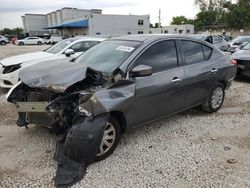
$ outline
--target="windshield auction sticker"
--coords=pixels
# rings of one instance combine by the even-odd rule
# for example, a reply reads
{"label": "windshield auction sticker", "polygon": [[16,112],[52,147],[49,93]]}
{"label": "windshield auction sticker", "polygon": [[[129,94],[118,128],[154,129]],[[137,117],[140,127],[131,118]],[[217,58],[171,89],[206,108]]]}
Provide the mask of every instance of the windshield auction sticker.
{"label": "windshield auction sticker", "polygon": [[134,50],[134,48],[133,47],[125,46],[120,46],[115,49],[117,50],[126,52],[130,52]]}

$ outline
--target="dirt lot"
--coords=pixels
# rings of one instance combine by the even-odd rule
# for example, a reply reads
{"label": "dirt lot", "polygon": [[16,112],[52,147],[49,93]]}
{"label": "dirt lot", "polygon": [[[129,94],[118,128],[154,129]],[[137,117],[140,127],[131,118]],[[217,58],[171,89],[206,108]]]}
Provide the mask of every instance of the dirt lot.
{"label": "dirt lot", "polygon": [[[72,187],[170,187],[250,187],[250,82],[243,80],[238,80],[233,82],[232,87],[227,91],[224,106],[220,111],[214,114],[207,114],[198,110],[192,109],[178,115],[172,116],[139,128],[129,132],[123,136],[122,141],[113,155],[105,160],[89,166],[88,171],[84,179]],[[45,129],[36,126],[32,126],[27,130],[24,128],[19,128],[15,125],[16,115],[15,108],[5,101],[6,90],[1,90],[0,97],[0,187],[53,187],[53,178],[56,168],[56,164],[52,158],[57,137],[51,134]],[[48,46],[29,46],[21,47],[9,45],[0,47],[0,59],[16,54],[27,52],[35,51],[46,48]],[[229,159],[233,159],[230,164]]]}

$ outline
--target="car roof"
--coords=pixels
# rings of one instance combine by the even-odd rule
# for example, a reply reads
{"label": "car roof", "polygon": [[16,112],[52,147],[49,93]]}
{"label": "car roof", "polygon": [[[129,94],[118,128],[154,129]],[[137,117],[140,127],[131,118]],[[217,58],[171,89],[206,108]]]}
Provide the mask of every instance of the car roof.
{"label": "car roof", "polygon": [[188,39],[192,39],[194,38],[187,35],[170,34],[140,34],[138,35],[127,35],[116,37],[114,37],[108,40],[124,40],[133,41],[144,42],[152,40],[164,39],[167,38],[165,39],[172,38],[181,38]]}
{"label": "car roof", "polygon": [[68,40],[72,42],[87,41],[101,41],[99,42],[106,40],[106,38],[91,37],[74,37],[72,38],[68,38],[64,40]]}

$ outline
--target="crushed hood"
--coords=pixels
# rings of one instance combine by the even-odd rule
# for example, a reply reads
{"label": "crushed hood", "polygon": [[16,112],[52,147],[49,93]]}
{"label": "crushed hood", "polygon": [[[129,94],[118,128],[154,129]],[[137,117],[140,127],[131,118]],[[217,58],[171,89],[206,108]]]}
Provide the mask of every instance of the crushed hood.
{"label": "crushed hood", "polygon": [[236,59],[241,60],[245,60],[250,61],[250,50],[238,50],[240,51],[235,51],[237,52],[233,53],[233,58]]}
{"label": "crushed hood", "polygon": [[14,65],[17,64],[24,63],[37,60],[45,59],[50,58],[56,55],[54,54],[53,54],[45,52],[36,52],[32,53],[29,53],[21,55],[14,56],[7,58],[1,60],[0,63],[1,64],[4,66]]}
{"label": "crushed hood", "polygon": [[58,61],[51,62],[49,63],[43,62],[35,65],[29,66],[21,70],[19,76],[20,76],[20,80],[30,87],[43,88],[54,88],[54,89],[63,92],[70,86],[86,78],[86,75],[88,68],[84,67],[80,64],[63,61],[58,60]]}

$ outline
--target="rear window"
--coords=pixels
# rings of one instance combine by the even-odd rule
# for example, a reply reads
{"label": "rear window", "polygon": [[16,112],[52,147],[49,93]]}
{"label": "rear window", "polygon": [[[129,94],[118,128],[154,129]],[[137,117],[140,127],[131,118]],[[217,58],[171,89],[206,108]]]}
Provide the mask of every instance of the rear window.
{"label": "rear window", "polygon": [[207,60],[210,58],[212,51],[213,50],[209,47],[205,45],[192,41],[182,40],[181,42],[181,46],[184,56],[185,64],[188,65],[202,62]]}
{"label": "rear window", "polygon": [[203,45],[202,44],[202,48],[204,53],[204,60],[208,60],[211,56],[212,52],[212,49],[210,47]]}

